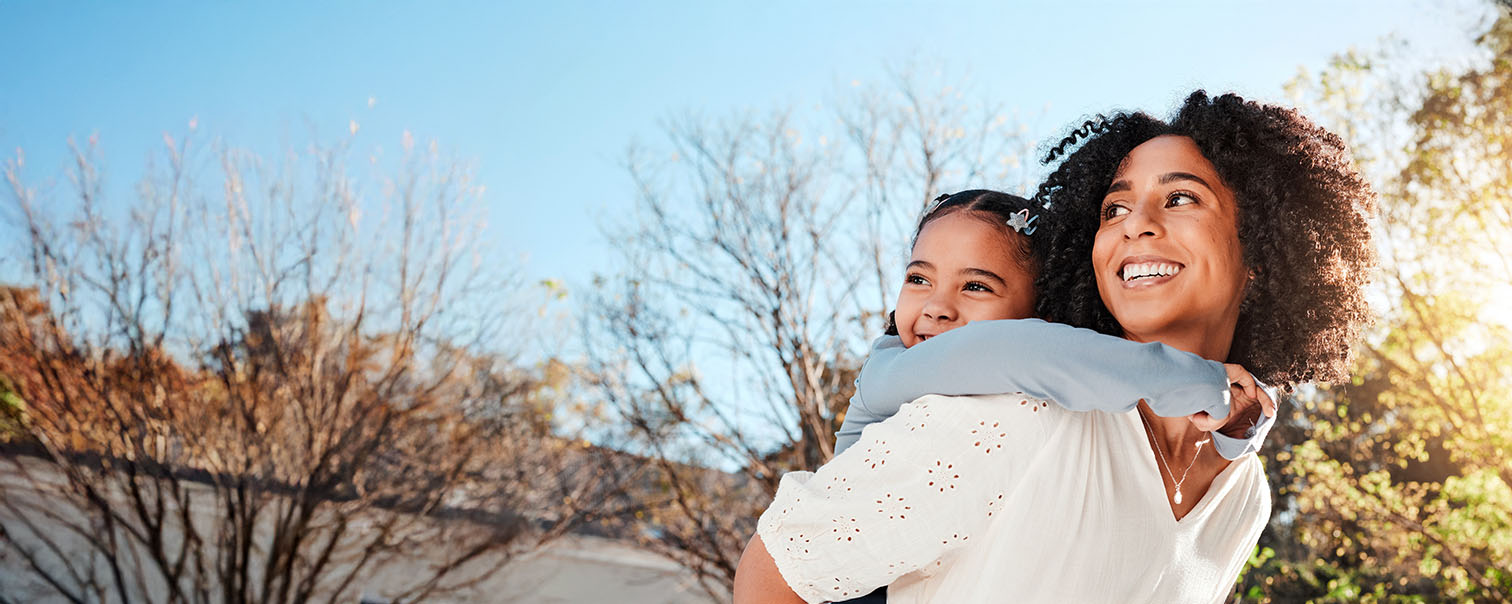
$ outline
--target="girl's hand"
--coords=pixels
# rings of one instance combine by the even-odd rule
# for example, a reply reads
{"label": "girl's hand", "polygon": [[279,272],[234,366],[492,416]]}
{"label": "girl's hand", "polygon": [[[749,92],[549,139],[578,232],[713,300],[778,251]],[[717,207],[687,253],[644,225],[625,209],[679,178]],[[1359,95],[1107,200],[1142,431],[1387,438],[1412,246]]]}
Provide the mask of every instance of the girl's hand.
{"label": "girl's hand", "polygon": [[1200,412],[1187,417],[1200,430],[1211,432],[1216,431],[1235,438],[1244,438],[1248,428],[1257,422],[1261,413],[1268,417],[1274,416],[1276,412],[1276,404],[1262,388],[1258,387],[1252,375],[1241,366],[1233,364],[1223,364],[1231,387],[1231,407],[1229,415],[1223,419],[1213,419],[1207,412]]}

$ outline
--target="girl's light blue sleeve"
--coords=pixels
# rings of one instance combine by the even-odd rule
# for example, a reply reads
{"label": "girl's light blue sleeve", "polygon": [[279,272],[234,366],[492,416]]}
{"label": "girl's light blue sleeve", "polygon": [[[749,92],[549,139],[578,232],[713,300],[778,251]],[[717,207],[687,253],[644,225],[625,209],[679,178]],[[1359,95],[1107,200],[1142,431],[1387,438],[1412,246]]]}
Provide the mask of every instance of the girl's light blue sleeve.
{"label": "girl's light blue sleeve", "polygon": [[[1246,454],[1258,452],[1261,445],[1275,423],[1277,416],[1266,416],[1261,414],[1257,421],[1248,427],[1243,438],[1233,438],[1217,432],[1211,432],[1215,448],[1224,459],[1234,460]],[[1273,401],[1280,402],[1279,393],[1275,388],[1261,385]]]}
{"label": "girl's light blue sleeve", "polygon": [[[1157,415],[1176,418],[1204,410],[1217,419],[1229,414],[1229,383],[1222,364],[1158,343],[1139,343],[1085,329],[1034,319],[973,322],[906,349],[896,337],[879,339],[859,376],[852,406],[837,437],[857,437],[868,418],[886,418],[903,404],[926,394],[965,395],[1020,392],[1036,398],[1052,400],[1073,411],[1128,412],[1143,398]],[[1257,448],[1271,425],[1268,417],[1249,439],[1232,439],[1217,433],[1218,450],[1232,459]],[[852,422],[852,415],[858,407],[864,411]]]}
{"label": "girl's light blue sleeve", "polygon": [[[841,426],[836,434],[835,455],[839,454],[858,440],[863,429],[868,425],[882,421],[895,414],[903,402],[889,405],[880,413],[870,408],[863,399],[858,376],[855,390],[851,398]],[[875,341],[864,366],[876,363],[892,366],[897,356],[906,350],[897,336],[884,336]]]}

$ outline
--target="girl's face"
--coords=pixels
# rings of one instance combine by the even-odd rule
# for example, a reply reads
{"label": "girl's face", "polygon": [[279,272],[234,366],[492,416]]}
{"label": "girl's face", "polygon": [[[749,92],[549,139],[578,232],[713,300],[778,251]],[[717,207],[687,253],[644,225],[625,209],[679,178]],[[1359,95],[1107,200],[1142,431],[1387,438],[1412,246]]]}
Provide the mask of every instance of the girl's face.
{"label": "girl's face", "polygon": [[1161,136],[1148,141],[1129,152],[1104,198],[1092,257],[1101,298],[1131,340],[1154,341],[1182,332],[1190,340],[1218,343],[1225,355],[1232,338],[1248,276],[1237,232],[1237,206],[1233,192],[1223,184],[1215,169],[1189,137]]}
{"label": "girl's face", "polygon": [[899,296],[894,316],[898,333],[907,348],[934,336],[976,320],[1019,319],[1031,316],[1035,300],[1034,277],[1016,258],[1013,237],[1004,226],[996,226],[968,210],[954,212],[929,222],[919,233]]}

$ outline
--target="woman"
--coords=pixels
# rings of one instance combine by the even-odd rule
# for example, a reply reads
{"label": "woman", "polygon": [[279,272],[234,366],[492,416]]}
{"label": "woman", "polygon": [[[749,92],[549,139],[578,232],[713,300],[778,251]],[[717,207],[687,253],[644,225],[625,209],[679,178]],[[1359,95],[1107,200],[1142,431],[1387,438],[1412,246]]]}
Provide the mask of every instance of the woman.
{"label": "woman", "polygon": [[[1205,446],[1209,438],[1185,418],[1159,418],[1142,405],[1127,413],[1076,413],[1023,397],[929,397],[909,405],[895,417],[867,429],[859,443],[814,474],[789,474],[762,520],[737,576],[736,599],[844,600],[890,582],[889,598],[904,601],[1222,601],[1268,519],[1269,492],[1257,458],[1229,462]],[[1039,190],[1051,234],[1039,285],[1039,314],[1140,342],[1158,341],[1209,359],[1244,365],[1263,381],[1284,386],[1346,377],[1350,344],[1368,317],[1362,291],[1373,257],[1367,220],[1374,210],[1372,194],[1353,168],[1339,139],[1290,110],[1250,103],[1230,94],[1212,100],[1200,91],[1190,96],[1170,124],[1142,114],[1124,114],[1083,128],[1062,142],[1052,159],[1080,143]]]}

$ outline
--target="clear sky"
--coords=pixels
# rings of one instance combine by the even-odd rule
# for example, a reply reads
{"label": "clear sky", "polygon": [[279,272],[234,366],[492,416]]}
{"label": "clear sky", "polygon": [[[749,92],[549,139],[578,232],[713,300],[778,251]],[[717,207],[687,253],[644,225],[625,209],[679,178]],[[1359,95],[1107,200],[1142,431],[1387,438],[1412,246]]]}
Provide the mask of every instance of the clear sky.
{"label": "clear sky", "polygon": [[1281,85],[1302,67],[1319,68],[1334,52],[1375,46],[1382,36],[1397,34],[1428,60],[1461,56],[1479,4],[1400,0],[1185,2],[993,2],[799,1],[735,2],[271,2],[77,3],[0,1],[0,157],[24,147],[32,179],[55,177],[65,163],[66,138],[99,133],[113,189],[126,194],[164,132],[182,134],[194,117],[202,134],[275,156],[282,145],[342,137],[352,119],[361,125],[356,144],[396,148],[405,129],[474,164],[489,206],[491,234],[508,263],[523,260],[527,277],[564,279],[570,286],[613,267],[597,225],[627,211],[632,192],[619,160],[631,140],[657,141],[659,121],[690,110],[712,116],[823,102],[841,82],[881,80],[887,66],[920,59],[968,75],[980,95],[1038,116],[1031,135],[1047,138],[1078,116],[1117,107],[1165,111],[1194,86],[1281,101]]}

